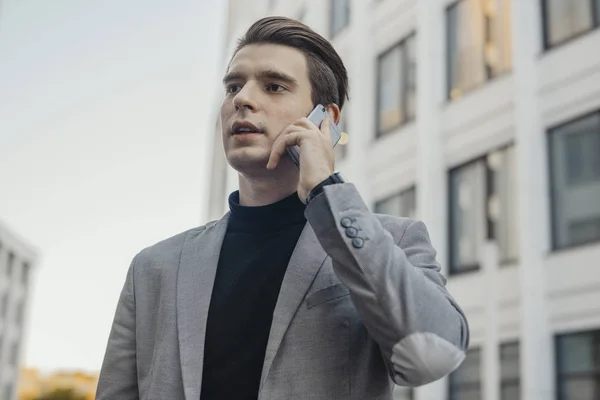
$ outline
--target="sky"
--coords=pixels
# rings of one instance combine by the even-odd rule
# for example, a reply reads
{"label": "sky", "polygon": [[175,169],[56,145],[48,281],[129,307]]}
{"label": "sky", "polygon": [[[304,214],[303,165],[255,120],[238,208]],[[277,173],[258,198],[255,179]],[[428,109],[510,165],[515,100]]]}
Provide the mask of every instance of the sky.
{"label": "sky", "polygon": [[25,365],[47,370],[78,369],[95,372],[100,368],[117,301],[131,260],[140,249],[200,224],[207,194],[205,184],[221,76],[225,14],[225,0],[56,0],[0,0],[0,221],[37,248],[40,256],[33,282],[24,360]]}

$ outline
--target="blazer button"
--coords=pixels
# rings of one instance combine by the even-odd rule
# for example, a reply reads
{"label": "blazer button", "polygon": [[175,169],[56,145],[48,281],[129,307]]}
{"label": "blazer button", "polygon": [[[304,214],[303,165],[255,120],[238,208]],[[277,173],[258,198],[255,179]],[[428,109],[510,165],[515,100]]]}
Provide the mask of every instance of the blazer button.
{"label": "blazer button", "polygon": [[358,230],[356,228],[352,227],[348,227],[345,231],[346,236],[350,238],[356,238],[358,234]]}
{"label": "blazer button", "polygon": [[352,220],[350,218],[346,217],[343,217],[341,221],[341,226],[345,228],[348,228],[352,226]]}
{"label": "blazer button", "polygon": [[352,240],[352,244],[355,248],[359,249],[363,247],[364,245],[364,241],[362,238],[358,237],[357,237]]}

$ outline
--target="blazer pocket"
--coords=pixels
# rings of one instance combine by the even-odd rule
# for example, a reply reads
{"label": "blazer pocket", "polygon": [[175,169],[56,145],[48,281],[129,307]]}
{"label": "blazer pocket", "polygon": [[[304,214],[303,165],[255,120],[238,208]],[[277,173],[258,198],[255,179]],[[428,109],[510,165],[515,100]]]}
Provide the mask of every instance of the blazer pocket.
{"label": "blazer pocket", "polygon": [[326,302],[330,301],[349,295],[349,289],[341,283],[338,283],[316,291],[310,294],[306,298],[307,308],[311,308],[317,306]]}

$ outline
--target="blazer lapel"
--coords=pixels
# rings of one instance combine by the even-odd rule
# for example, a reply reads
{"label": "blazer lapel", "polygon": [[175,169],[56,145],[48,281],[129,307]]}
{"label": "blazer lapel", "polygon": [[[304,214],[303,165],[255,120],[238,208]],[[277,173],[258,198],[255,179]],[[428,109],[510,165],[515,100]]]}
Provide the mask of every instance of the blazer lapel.
{"label": "blazer lapel", "polygon": [[178,271],[177,290],[177,320],[180,358],[185,396],[186,400],[196,400],[200,398],[206,326],[208,313],[221,247],[226,231],[229,213],[215,224],[198,233],[193,231],[188,236],[183,247]]}
{"label": "blazer lapel", "polygon": [[322,248],[311,226],[307,223],[302,232],[291,258],[281,286],[279,297],[275,308],[262,371],[260,389],[262,390],[275,356],[286,332],[297,310],[302,302],[316,275],[328,255]]}

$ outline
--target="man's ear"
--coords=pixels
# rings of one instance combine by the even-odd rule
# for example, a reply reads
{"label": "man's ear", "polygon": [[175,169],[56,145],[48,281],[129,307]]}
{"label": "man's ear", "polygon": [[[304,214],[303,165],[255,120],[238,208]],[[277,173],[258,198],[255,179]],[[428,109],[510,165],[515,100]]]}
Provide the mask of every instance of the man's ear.
{"label": "man's ear", "polygon": [[341,112],[337,104],[333,103],[327,106],[327,111],[330,116],[336,124],[336,125],[339,123]]}

